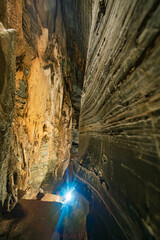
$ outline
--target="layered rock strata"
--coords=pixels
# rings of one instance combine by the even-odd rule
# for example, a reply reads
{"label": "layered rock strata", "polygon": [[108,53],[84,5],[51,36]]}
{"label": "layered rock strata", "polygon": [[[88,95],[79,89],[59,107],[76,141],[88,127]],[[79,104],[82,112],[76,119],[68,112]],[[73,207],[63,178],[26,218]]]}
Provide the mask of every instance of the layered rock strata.
{"label": "layered rock strata", "polygon": [[87,56],[87,61],[81,105],[80,120],[80,143],[78,161],[80,166],[74,165],[74,170],[78,180],[88,185],[98,196],[119,225],[127,239],[159,239],[160,234],[159,230],[160,220],[159,212],[160,200],[160,137],[159,133],[160,127],[160,45],[160,5],[159,1],[136,1],[95,1],[94,5],[92,23]]}
{"label": "layered rock strata", "polygon": [[80,104],[83,85],[84,74],[85,70],[87,50],[92,17],[92,11],[93,1],[89,0],[74,1],[66,0],[62,2],[62,13],[66,31],[66,41],[68,54],[71,61],[70,63],[72,72],[72,90],[71,94],[72,104],[72,136],[71,159],[78,152],[79,140],[79,124]]}
{"label": "layered rock strata", "polygon": [[[79,183],[79,189],[99,210],[100,215],[108,227],[112,239],[159,239],[160,171],[159,121],[160,101],[160,56],[159,38],[160,28],[160,4],[158,0],[148,1],[139,0],[129,1],[125,0],[120,2],[108,0],[95,1],[87,0],[78,1],[24,0],[1,0],[0,5],[0,20],[4,26],[0,26],[0,146],[0,199],[4,205],[5,200],[8,212],[15,206],[19,197],[30,198],[36,198],[37,192],[51,192],[58,179],[62,177],[70,159],[70,149],[72,145],[72,159],[78,158],[73,167],[75,177]],[[84,72],[85,77],[80,111],[80,103]],[[80,112],[80,146],[78,155],[79,137],[79,112]]]}

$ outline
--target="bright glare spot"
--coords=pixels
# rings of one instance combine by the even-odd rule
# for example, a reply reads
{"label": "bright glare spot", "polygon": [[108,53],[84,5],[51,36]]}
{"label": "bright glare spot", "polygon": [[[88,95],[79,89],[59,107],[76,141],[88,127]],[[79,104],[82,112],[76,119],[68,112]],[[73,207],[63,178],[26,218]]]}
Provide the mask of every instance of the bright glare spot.
{"label": "bright glare spot", "polygon": [[72,197],[71,192],[68,192],[65,196],[65,202],[66,202],[70,201]]}

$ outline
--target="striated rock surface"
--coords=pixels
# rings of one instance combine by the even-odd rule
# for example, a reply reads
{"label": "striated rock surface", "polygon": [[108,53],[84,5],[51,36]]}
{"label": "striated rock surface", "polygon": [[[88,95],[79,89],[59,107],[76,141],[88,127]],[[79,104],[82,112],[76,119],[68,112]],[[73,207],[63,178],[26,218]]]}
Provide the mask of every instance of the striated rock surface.
{"label": "striated rock surface", "polygon": [[89,0],[74,1],[66,0],[62,2],[62,13],[64,21],[66,32],[66,41],[68,53],[70,60],[70,64],[72,72],[72,90],[71,94],[72,106],[72,144],[71,151],[72,157],[78,152],[79,140],[79,124],[80,104],[83,85],[84,74],[85,70],[87,50],[88,46],[88,42],[91,24],[92,15],[92,11],[93,1]]}
{"label": "striated rock surface", "polygon": [[[84,84],[81,104],[80,121],[80,130],[79,165],[75,164],[74,171],[78,180],[83,182],[89,186],[98,196],[119,225],[122,231],[127,239],[159,239],[160,234],[159,230],[160,220],[160,145],[160,63],[160,5],[159,1],[139,1],[95,1],[93,10],[93,14],[85,74]],[[122,239],[114,235],[114,231],[112,232],[114,239]]]}
{"label": "striated rock surface", "polygon": [[[99,234],[102,228],[106,228],[100,238],[117,239],[159,239],[160,233],[160,138],[160,43],[160,4],[158,0],[111,1],[103,0],[98,1],[86,0],[22,0],[1,0],[0,5],[0,199],[9,212],[13,208],[20,197],[33,200],[21,200],[20,202],[26,204],[30,202],[36,205],[38,200],[35,201],[37,194],[53,199],[50,194],[58,182],[62,178],[71,158],[74,162],[73,169],[78,191],[83,193],[85,197],[89,200],[90,206],[82,207],[82,220],[76,216],[81,212],[73,214],[78,225],[72,226],[72,217],[65,222],[66,228],[64,232],[66,239],[70,237],[70,233],[76,229],[78,238],[87,238],[86,231],[80,232],[80,225],[88,229],[88,239],[93,239],[95,234]],[[1,218],[1,236],[11,236],[16,225],[15,236],[24,236],[26,218],[20,225],[12,219]],[[35,233],[29,218],[29,229]],[[52,235],[52,226],[49,226],[50,236]],[[37,207],[46,203],[42,200]],[[94,213],[97,208],[99,216]],[[33,221],[38,217],[35,213]],[[97,232],[92,227],[99,228]]]}

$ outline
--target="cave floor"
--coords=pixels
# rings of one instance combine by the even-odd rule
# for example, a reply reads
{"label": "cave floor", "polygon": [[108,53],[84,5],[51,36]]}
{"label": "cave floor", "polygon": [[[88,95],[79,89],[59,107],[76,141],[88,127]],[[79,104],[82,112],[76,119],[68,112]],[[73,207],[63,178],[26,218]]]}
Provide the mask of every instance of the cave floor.
{"label": "cave floor", "polygon": [[[75,187],[75,182],[73,181],[72,170],[71,165],[62,182],[58,186],[54,193],[55,194],[45,194],[42,198],[35,200],[20,199],[14,209],[9,213],[5,213],[0,216],[0,240],[68,240],[108,240],[112,239],[109,234],[108,230],[106,230],[106,226],[101,221],[99,217],[95,211],[94,206],[91,208],[90,204],[86,198],[76,191]],[[73,199],[68,204],[64,204],[61,202],[64,191],[67,185],[74,189],[73,195]]]}
{"label": "cave floor", "polygon": [[61,203],[55,202],[51,202],[36,200],[27,200],[21,199],[11,213],[5,214],[1,216],[0,223],[0,239],[3,240],[9,239],[32,240],[51,239],[55,240],[66,239],[87,239],[86,226],[86,216],[88,212],[86,202],[81,195],[75,192],[77,201],[70,205],[64,205]]}

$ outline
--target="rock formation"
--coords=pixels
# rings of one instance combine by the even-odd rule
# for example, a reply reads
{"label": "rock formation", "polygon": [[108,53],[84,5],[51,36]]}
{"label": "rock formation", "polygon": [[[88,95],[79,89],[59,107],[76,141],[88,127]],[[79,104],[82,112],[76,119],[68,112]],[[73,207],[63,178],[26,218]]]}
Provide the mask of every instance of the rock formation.
{"label": "rock formation", "polygon": [[[17,38],[15,47],[13,40],[11,51],[6,47],[5,51],[10,54],[8,57],[12,67],[17,69],[7,70],[17,77],[11,81],[15,88],[11,87],[11,93],[15,98],[6,110],[9,112],[10,116],[6,115],[8,125],[6,124],[7,133],[1,135],[2,141],[8,142],[8,157],[4,158],[5,152],[5,148],[2,144],[2,154],[1,162],[3,162],[1,172],[5,171],[5,177],[1,174],[4,182],[1,193],[1,198],[2,202],[6,201],[8,210],[12,209],[18,199],[14,194],[28,198],[35,198],[41,187],[44,191],[51,192],[55,186],[58,179],[62,178],[70,160],[70,149],[72,145],[73,152],[77,152],[78,146],[78,128],[80,105],[81,92],[83,84],[85,61],[91,18],[90,1],[72,4],[68,1],[40,1],[26,0],[22,1],[18,0],[14,2],[9,0],[1,2],[0,7],[1,7],[0,20],[6,28],[15,29]],[[89,10],[83,14],[73,15],[74,11],[78,13],[79,9],[83,10],[85,3]],[[3,56],[2,52],[2,73],[4,76]],[[17,52],[13,57],[12,49]],[[73,132],[73,146],[72,143],[72,130]],[[81,39],[78,37],[82,32]],[[4,130],[4,126],[2,126],[2,133]],[[81,29],[76,27],[81,25]],[[2,76],[2,85],[4,80]]]}
{"label": "rock formation", "polygon": [[70,160],[73,160],[73,171],[77,185],[77,189],[90,201],[90,213],[94,212],[93,205],[97,207],[101,219],[109,232],[108,239],[159,239],[160,211],[160,125],[160,43],[160,4],[158,0],[136,0],[132,1],[92,0],[1,0],[0,5],[0,199],[3,207],[9,211],[13,209],[19,198],[36,199],[38,192],[51,193],[64,174]]}
{"label": "rock formation", "polygon": [[9,167],[10,155],[10,148],[11,130],[11,126],[13,119],[14,106],[15,100],[14,96],[15,88],[15,67],[16,53],[15,49],[16,41],[16,34],[15,30],[11,29],[6,30],[0,22],[0,198],[3,204],[7,196],[7,183],[8,173],[7,171]]}
{"label": "rock formation", "polygon": [[[12,208],[16,202],[14,189],[17,189],[20,196],[25,194],[25,198],[35,198],[41,187],[49,191],[53,189],[54,181],[60,177],[62,177],[70,159],[70,149],[72,141],[71,133],[72,123],[71,88],[71,71],[67,55],[66,44],[66,35],[61,14],[61,6],[60,2],[49,1],[44,3],[43,1],[17,1],[13,5],[11,1],[4,1],[5,16],[1,20],[6,28],[14,28],[17,33],[16,49],[13,42],[11,49],[7,48],[4,51],[8,53],[4,56],[11,64],[10,68],[7,70],[15,75],[14,62],[16,56],[16,79],[8,79],[12,83],[7,91],[7,79],[6,85],[2,93],[2,97],[6,94],[5,99],[10,94],[9,90],[11,87],[11,94],[15,96],[15,104],[8,98],[9,107],[3,110],[9,112],[10,116],[5,116],[8,122],[5,127],[10,134],[5,133],[6,141],[8,141],[8,157],[1,156],[5,159],[1,171],[7,172],[8,177],[4,179],[4,186],[8,180],[7,189],[3,188],[1,199],[5,199],[8,193],[7,206],[8,209]],[[1,66],[4,77],[6,70],[2,60]],[[5,132],[4,125],[1,131]],[[15,51],[16,50],[16,55],[12,56]],[[2,77],[2,88],[4,83]],[[15,91],[12,86],[15,85]],[[2,142],[4,137],[2,134]],[[7,148],[2,146],[5,150]]]}
{"label": "rock formation", "polygon": [[[93,15],[90,35],[81,105],[80,120],[80,141],[78,161],[80,165],[75,164],[74,170],[77,175],[77,179],[88,184],[95,191],[110,213],[119,224],[127,239],[159,239],[160,211],[159,205],[160,201],[160,134],[159,129],[160,111],[160,21],[159,15],[160,13],[160,1],[95,1],[93,11]],[[120,239],[115,236],[114,239]]]}

